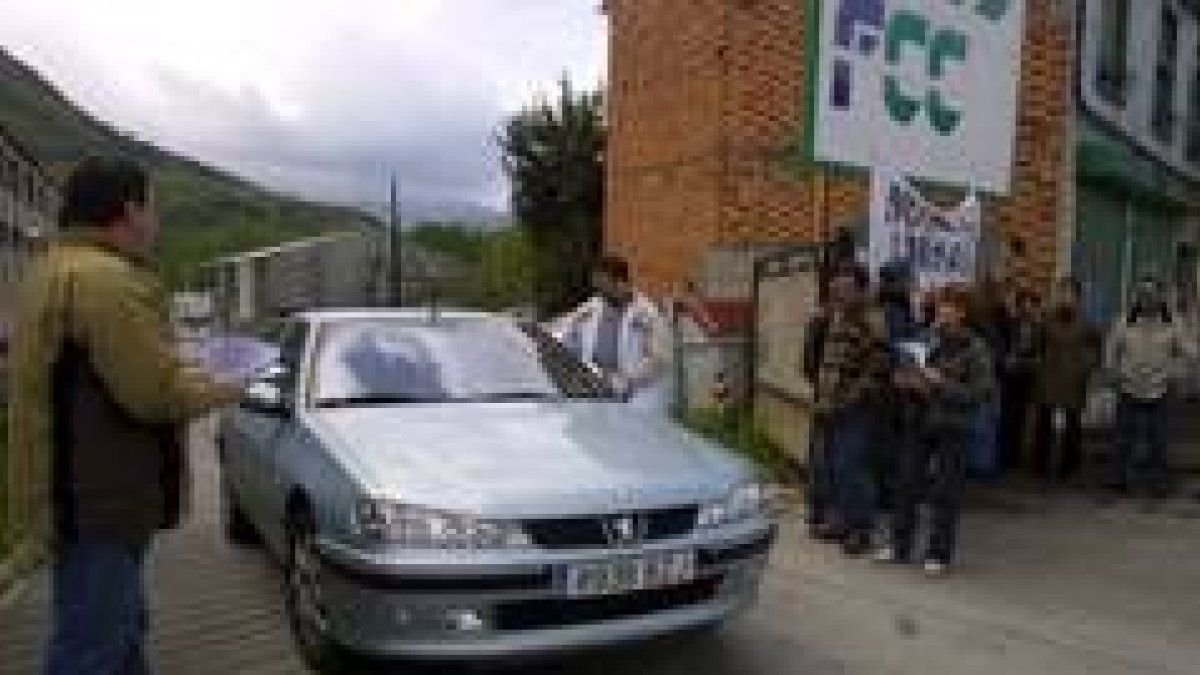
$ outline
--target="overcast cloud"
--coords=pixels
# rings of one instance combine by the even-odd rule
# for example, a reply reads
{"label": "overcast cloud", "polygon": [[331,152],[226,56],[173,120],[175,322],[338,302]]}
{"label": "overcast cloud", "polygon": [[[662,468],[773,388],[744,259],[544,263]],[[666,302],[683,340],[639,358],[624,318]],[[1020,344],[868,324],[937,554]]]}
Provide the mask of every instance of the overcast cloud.
{"label": "overcast cloud", "polygon": [[561,72],[586,85],[598,84],[604,67],[604,18],[593,0],[0,0],[0,44],[44,73],[84,107],[126,131],[288,191],[345,202],[378,201],[385,190],[388,167],[398,168],[406,196],[432,201],[472,201],[502,207],[506,188],[490,138],[505,114],[553,87]]}

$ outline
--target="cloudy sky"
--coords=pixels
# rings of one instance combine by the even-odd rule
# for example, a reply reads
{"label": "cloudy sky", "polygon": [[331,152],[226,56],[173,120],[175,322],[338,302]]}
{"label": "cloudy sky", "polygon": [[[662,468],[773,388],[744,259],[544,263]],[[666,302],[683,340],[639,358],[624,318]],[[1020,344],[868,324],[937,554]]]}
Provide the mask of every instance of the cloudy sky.
{"label": "cloudy sky", "polygon": [[604,70],[605,22],[596,0],[0,0],[0,43],[45,74],[83,106],[126,131],[290,191],[343,201],[371,201],[386,193],[387,167],[398,167],[406,195],[429,201],[473,201],[501,207],[506,190],[490,138],[506,112],[520,107],[540,91],[550,91],[563,71],[580,83],[597,84]]}

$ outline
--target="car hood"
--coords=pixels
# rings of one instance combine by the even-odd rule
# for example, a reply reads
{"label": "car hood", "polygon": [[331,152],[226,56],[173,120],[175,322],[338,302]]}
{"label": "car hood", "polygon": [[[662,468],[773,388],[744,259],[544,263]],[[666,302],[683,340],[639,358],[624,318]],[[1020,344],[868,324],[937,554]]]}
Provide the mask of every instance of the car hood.
{"label": "car hood", "polygon": [[371,494],[433,508],[498,517],[603,513],[697,503],[718,498],[753,474],[745,462],[663,418],[619,404],[590,402],[540,403],[512,403],[423,405],[316,411],[311,418],[317,432]]}

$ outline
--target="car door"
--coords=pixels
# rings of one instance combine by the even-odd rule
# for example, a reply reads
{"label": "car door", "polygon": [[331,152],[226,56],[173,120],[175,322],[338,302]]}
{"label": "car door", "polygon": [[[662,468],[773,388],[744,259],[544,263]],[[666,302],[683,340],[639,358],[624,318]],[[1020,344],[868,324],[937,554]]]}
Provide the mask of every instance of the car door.
{"label": "car door", "polygon": [[282,323],[277,342],[280,352],[279,362],[263,374],[259,382],[278,387],[289,414],[272,414],[243,408],[239,413],[241,418],[239,429],[242,460],[245,471],[242,496],[243,502],[255,523],[267,536],[277,536],[282,517],[287,488],[282,479],[284,469],[279,463],[288,456],[283,447],[294,441],[298,433],[296,414],[297,393],[304,352],[310,332],[306,321]]}
{"label": "car door", "polygon": [[[259,503],[254,476],[257,470],[255,465],[261,455],[261,450],[255,446],[268,436],[273,420],[255,410],[244,401],[237,408],[229,412],[223,420],[220,432],[220,443],[222,454],[222,478],[250,519],[260,525]],[[263,334],[264,341],[278,349],[282,326],[273,323]],[[270,378],[264,376],[247,381],[247,389]]]}

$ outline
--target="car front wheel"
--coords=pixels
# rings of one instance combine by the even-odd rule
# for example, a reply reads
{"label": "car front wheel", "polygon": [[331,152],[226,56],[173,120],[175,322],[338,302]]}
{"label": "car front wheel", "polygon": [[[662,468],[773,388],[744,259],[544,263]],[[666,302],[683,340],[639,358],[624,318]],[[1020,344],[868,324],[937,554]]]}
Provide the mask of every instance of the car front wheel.
{"label": "car front wheel", "polygon": [[342,662],[340,651],[329,635],[330,627],[321,587],[321,562],[316,551],[315,523],[310,513],[302,511],[289,518],[288,529],[288,551],[285,569],[286,578],[287,606],[294,635],[302,656],[317,672],[335,672],[340,669]]}

